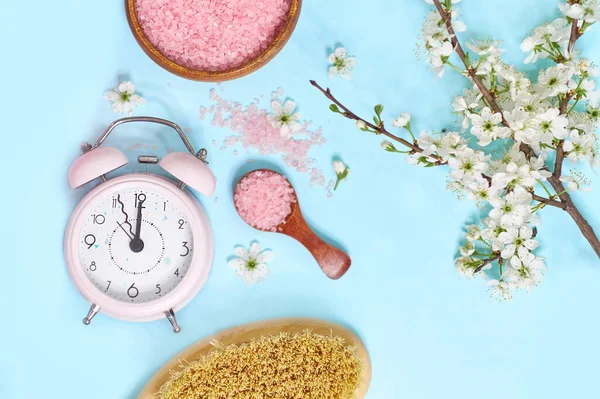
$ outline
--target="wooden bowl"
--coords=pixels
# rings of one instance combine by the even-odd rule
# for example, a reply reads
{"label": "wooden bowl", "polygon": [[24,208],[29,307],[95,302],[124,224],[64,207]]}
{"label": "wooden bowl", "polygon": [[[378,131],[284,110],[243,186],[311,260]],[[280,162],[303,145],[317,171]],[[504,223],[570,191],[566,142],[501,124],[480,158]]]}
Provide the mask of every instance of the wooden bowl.
{"label": "wooden bowl", "polygon": [[343,337],[347,345],[355,347],[357,355],[361,363],[361,372],[359,384],[351,399],[363,399],[369,389],[372,373],[370,358],[365,345],[357,335],[349,329],[338,324],[323,320],[311,318],[285,318],[256,322],[243,325],[225,330],[203,339],[193,344],[176,355],[160,369],[155,374],[146,385],[136,399],[154,399],[156,394],[160,389],[171,377],[171,372],[179,369],[183,361],[191,362],[205,356],[215,348],[209,342],[216,340],[227,346],[234,344],[239,345],[262,336],[274,335],[284,332],[292,334],[299,333],[308,329],[317,334],[339,336]]}
{"label": "wooden bowl", "polygon": [[191,69],[178,64],[165,56],[153,45],[144,33],[136,13],[135,6],[136,0],[125,0],[126,13],[128,22],[132,32],[136,40],[146,54],[161,67],[181,77],[197,81],[212,82],[219,82],[236,79],[252,73],[262,67],[275,57],[288,41],[292,34],[296,26],[301,10],[301,6],[302,0],[291,0],[287,21],[281,30],[265,51],[260,54],[245,64],[229,70],[223,71],[206,71]]}

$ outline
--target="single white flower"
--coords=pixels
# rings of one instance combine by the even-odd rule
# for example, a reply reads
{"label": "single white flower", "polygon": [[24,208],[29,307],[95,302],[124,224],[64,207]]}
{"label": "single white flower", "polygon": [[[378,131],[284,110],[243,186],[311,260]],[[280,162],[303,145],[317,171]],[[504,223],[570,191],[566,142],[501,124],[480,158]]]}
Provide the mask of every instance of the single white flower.
{"label": "single white flower", "polygon": [[499,238],[505,245],[504,249],[500,252],[503,259],[509,259],[514,268],[521,264],[521,260],[518,258],[524,258],[531,251],[535,250],[539,243],[531,237],[533,237],[533,230],[529,225],[525,225],[518,228],[508,228],[506,232],[500,234]]}
{"label": "single white flower", "polygon": [[406,126],[410,125],[411,118],[411,114],[409,113],[402,113],[400,116],[393,120],[392,119],[391,125],[395,127],[402,128],[406,127]]}
{"label": "single white flower", "polygon": [[[491,293],[491,297],[499,299],[508,300],[512,298],[512,292],[511,294],[512,284],[502,278],[500,280],[494,279],[487,281],[486,285],[490,287]],[[504,272],[502,277],[505,277]]]}
{"label": "single white flower", "polygon": [[124,81],[119,84],[119,86],[104,94],[105,99],[111,102],[113,111],[120,114],[131,116],[136,106],[145,104],[145,100],[140,96],[136,94],[135,85],[130,81]]}
{"label": "single white flower", "polygon": [[546,268],[542,260],[531,253],[524,253],[522,257],[518,257],[514,264],[511,260],[511,267],[507,269],[506,276],[517,288],[524,289],[528,292],[535,286],[539,284],[542,278]]}
{"label": "single white flower", "polygon": [[580,5],[578,4],[560,3],[559,2],[558,6],[561,12],[567,17],[574,19],[581,19],[584,15],[584,8]]}
{"label": "single white flower", "polygon": [[502,128],[498,125],[502,120],[502,113],[493,113],[491,109],[487,107],[484,107],[480,115],[476,114],[472,114],[470,117],[473,122],[473,126],[471,129],[471,133],[479,139],[478,144],[482,146],[486,146],[488,145],[499,136],[503,136],[505,133]]}
{"label": "single white flower", "polygon": [[487,240],[492,242],[492,250],[497,252],[498,251],[502,251],[504,248],[504,243],[499,239],[500,234],[507,231],[500,223],[500,221],[495,219],[490,216],[483,221],[486,227],[482,230],[481,234],[483,238]]}
{"label": "single white flower", "polygon": [[256,283],[261,282],[268,276],[269,270],[266,263],[272,261],[274,256],[272,251],[266,250],[262,252],[260,250],[260,245],[253,241],[248,252],[244,247],[235,247],[234,252],[237,257],[229,262],[229,268],[235,270],[237,275],[245,281],[247,285],[252,285]]}
{"label": "single white flower", "polygon": [[560,64],[545,70],[541,70],[538,76],[538,83],[536,87],[537,92],[544,98],[557,96],[559,94],[569,92],[569,83],[574,73],[574,68],[571,67],[564,64]]}
{"label": "single white flower", "polygon": [[584,6],[584,13],[583,18],[586,23],[592,24],[600,20],[600,4],[595,0],[589,0]]}
{"label": "single white flower", "polygon": [[595,135],[591,135],[581,134],[577,129],[573,129],[570,134],[570,140],[564,142],[564,151],[568,154],[567,157],[571,162],[575,163],[579,161],[585,161],[587,157],[592,158],[594,157],[596,142],[597,144],[597,139]]}
{"label": "single white flower", "polygon": [[565,116],[561,115],[558,108],[551,108],[537,115],[535,118],[538,130],[544,134],[550,135],[558,139],[565,139],[569,135],[569,131],[567,128],[569,121]]}
{"label": "single white flower", "polygon": [[511,191],[517,187],[527,188],[531,188],[537,183],[536,179],[532,176],[530,165],[526,164],[520,166],[513,162],[510,162],[506,167],[506,171],[495,173],[492,177],[493,185],[499,188],[506,188]]}
{"label": "single white flower", "polygon": [[470,225],[466,226],[466,230],[465,237],[468,241],[475,241],[481,238],[481,230],[478,225],[472,224],[474,225]]}
{"label": "single white flower", "polygon": [[328,60],[332,65],[329,69],[329,75],[334,76],[339,74],[343,79],[349,80],[351,77],[351,72],[353,71],[357,61],[355,57],[349,57],[346,49],[342,47],[337,47],[334,52],[329,55]]}
{"label": "single white flower", "polygon": [[487,162],[490,158],[490,155],[486,155],[481,151],[476,152],[470,148],[465,148],[465,149],[455,154],[454,157],[449,158],[448,163],[452,170],[450,174],[452,178],[465,184],[478,181],[482,178],[482,174],[487,170]]}
{"label": "single white flower", "polygon": [[279,129],[282,137],[288,137],[292,134],[302,130],[302,126],[298,121],[300,117],[300,113],[294,112],[296,108],[296,104],[293,100],[288,100],[282,105],[280,101],[272,101],[272,114],[268,114],[266,118],[274,128]]}
{"label": "single white flower", "polygon": [[591,191],[591,188],[586,186],[587,182],[580,176],[576,178],[572,176],[566,176],[566,175],[560,177],[560,181],[561,181],[567,184],[567,189],[571,191],[578,191],[587,192]]}
{"label": "single white flower", "polygon": [[500,225],[505,228],[518,227],[523,225],[531,219],[531,209],[532,195],[528,192],[518,186],[516,189],[503,197],[491,198],[489,201],[494,208],[490,211],[489,216],[492,218],[500,221]]}
{"label": "single white flower", "polygon": [[333,163],[333,168],[336,174],[337,179],[334,187],[334,191],[338,189],[337,188],[339,184],[342,180],[346,179],[348,175],[350,172],[350,170],[342,161],[338,160],[334,160]]}

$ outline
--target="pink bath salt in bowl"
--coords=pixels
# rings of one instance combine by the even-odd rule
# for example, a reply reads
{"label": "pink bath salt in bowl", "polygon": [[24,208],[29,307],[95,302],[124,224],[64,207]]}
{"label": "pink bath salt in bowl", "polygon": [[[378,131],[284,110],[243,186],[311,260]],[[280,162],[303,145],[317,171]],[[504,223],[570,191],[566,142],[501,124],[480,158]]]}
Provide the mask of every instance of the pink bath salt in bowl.
{"label": "pink bath salt in bowl", "polygon": [[237,210],[242,219],[248,224],[257,229],[267,231],[276,231],[276,227],[284,223],[287,217],[292,211],[291,205],[296,202],[296,196],[293,188],[286,178],[281,174],[268,170],[257,170],[244,176],[236,186],[234,194],[234,202]]}
{"label": "pink bath salt in bowl", "polygon": [[265,51],[274,40],[285,25],[288,18],[291,0],[134,0],[137,18],[144,33],[152,44],[166,57],[177,64],[190,69],[202,71],[227,71],[244,65]]}

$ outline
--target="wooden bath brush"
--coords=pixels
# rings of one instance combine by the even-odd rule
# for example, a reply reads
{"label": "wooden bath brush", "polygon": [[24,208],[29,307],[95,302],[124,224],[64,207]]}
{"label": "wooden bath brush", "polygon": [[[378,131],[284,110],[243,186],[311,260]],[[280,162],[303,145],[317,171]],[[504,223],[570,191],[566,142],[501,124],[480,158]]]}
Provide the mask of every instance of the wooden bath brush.
{"label": "wooden bath brush", "polygon": [[195,343],[172,358],[154,375],[141,392],[137,399],[193,399],[202,397],[219,398],[277,398],[296,397],[301,391],[304,399],[362,399],[366,394],[371,380],[371,366],[369,356],[363,342],[349,329],[327,321],[308,318],[290,318],[257,322],[225,330]]}

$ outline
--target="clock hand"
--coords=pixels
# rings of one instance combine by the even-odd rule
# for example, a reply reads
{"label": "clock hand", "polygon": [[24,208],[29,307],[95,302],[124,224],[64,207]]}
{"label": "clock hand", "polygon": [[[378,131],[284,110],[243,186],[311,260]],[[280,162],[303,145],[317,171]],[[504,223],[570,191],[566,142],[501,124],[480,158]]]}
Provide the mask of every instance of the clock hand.
{"label": "clock hand", "polygon": [[117,221],[117,223],[119,226],[125,233],[130,239],[131,240],[133,240],[133,238],[127,230]]}
{"label": "clock hand", "polygon": [[121,212],[125,215],[125,219],[124,224],[127,224],[131,233],[127,235],[131,238],[133,236],[134,236],[133,228],[129,221],[128,220],[128,215],[125,211],[124,208],[124,204],[121,200],[120,198],[120,194],[118,195],[117,196],[117,200],[120,205],[121,209]]}
{"label": "clock hand", "polygon": [[130,242],[130,248],[132,251],[137,253],[142,251],[144,247],[144,244],[140,237],[141,232],[142,218],[143,200],[139,200],[138,204],[138,208],[136,222],[136,231],[133,238]]}

